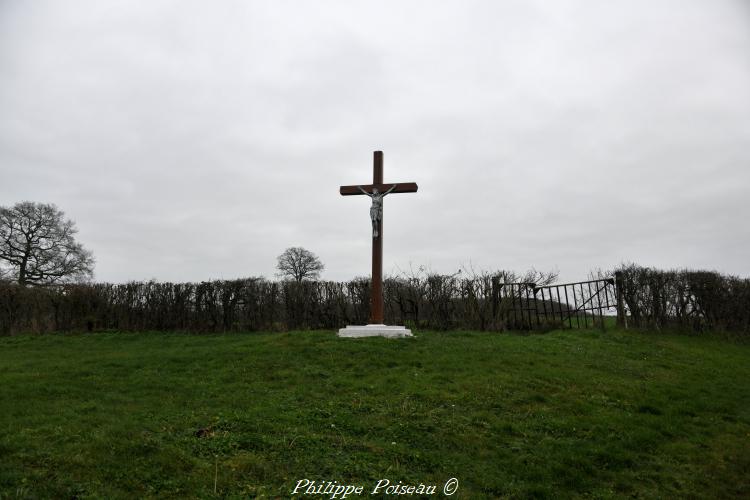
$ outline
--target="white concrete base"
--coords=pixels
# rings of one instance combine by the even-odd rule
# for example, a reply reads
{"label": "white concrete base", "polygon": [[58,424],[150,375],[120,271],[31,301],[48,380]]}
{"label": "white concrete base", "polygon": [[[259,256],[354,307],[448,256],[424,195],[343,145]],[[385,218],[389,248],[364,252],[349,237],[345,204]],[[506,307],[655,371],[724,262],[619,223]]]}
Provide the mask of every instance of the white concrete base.
{"label": "white concrete base", "polygon": [[379,336],[391,338],[412,337],[411,331],[403,326],[389,326],[382,324],[370,324],[362,326],[354,326],[350,325],[345,328],[341,328],[338,333],[338,337],[348,337],[353,338]]}

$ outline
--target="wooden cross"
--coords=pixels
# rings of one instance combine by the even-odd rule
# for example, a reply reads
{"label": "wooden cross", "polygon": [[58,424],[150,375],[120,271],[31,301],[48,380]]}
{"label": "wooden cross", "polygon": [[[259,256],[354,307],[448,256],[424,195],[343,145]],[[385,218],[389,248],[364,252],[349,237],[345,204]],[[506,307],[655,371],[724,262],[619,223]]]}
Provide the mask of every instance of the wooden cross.
{"label": "wooden cross", "polygon": [[[382,220],[382,211],[379,219],[374,225],[372,248],[372,285],[370,319],[370,324],[383,324],[384,320],[383,292],[382,283],[382,237],[383,233]],[[368,185],[340,186],[340,194],[345,196],[354,195],[361,195],[379,193],[402,193],[417,192],[418,188],[416,183],[383,184],[383,151],[374,151],[373,183]]]}

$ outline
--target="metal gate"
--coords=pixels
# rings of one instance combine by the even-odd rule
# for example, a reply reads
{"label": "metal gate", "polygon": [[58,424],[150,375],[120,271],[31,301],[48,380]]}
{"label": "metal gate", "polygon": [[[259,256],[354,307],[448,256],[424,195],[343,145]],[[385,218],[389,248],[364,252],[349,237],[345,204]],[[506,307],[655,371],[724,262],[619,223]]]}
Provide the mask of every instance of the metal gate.
{"label": "metal gate", "polygon": [[617,311],[617,291],[614,277],[573,283],[539,286],[533,283],[504,283],[494,280],[492,289],[493,313],[496,318],[501,318],[508,329],[530,329],[548,325],[558,327],[581,328],[603,324],[604,316],[608,316]]}

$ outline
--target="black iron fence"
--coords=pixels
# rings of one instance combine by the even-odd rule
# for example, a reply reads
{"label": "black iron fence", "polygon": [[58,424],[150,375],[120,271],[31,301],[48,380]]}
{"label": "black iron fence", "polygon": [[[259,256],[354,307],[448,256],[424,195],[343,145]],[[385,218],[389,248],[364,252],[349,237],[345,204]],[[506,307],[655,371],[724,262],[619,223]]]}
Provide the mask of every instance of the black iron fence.
{"label": "black iron fence", "polygon": [[604,316],[614,315],[617,311],[617,291],[614,277],[580,282],[539,286],[533,283],[507,283],[493,282],[493,305],[496,314],[505,318],[505,323],[512,329],[531,329],[542,326],[552,326],[574,328],[585,328],[596,325],[602,325]]}

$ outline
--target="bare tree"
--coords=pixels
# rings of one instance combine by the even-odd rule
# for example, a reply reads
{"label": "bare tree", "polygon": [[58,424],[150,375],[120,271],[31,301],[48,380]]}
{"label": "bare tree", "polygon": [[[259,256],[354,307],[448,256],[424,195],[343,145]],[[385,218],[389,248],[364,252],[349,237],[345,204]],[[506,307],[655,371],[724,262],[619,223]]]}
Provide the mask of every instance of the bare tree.
{"label": "bare tree", "polygon": [[77,232],[73,221],[65,218],[65,214],[54,205],[30,202],[21,202],[10,208],[0,207],[0,264],[5,264],[5,273],[21,285],[44,285],[92,278],[94,261],[93,254],[76,241],[74,237]]}
{"label": "bare tree", "polygon": [[315,254],[301,247],[289,247],[278,258],[277,268],[279,271],[276,276],[290,278],[300,282],[306,279],[313,280],[318,279],[322,270],[324,269],[324,265]]}

